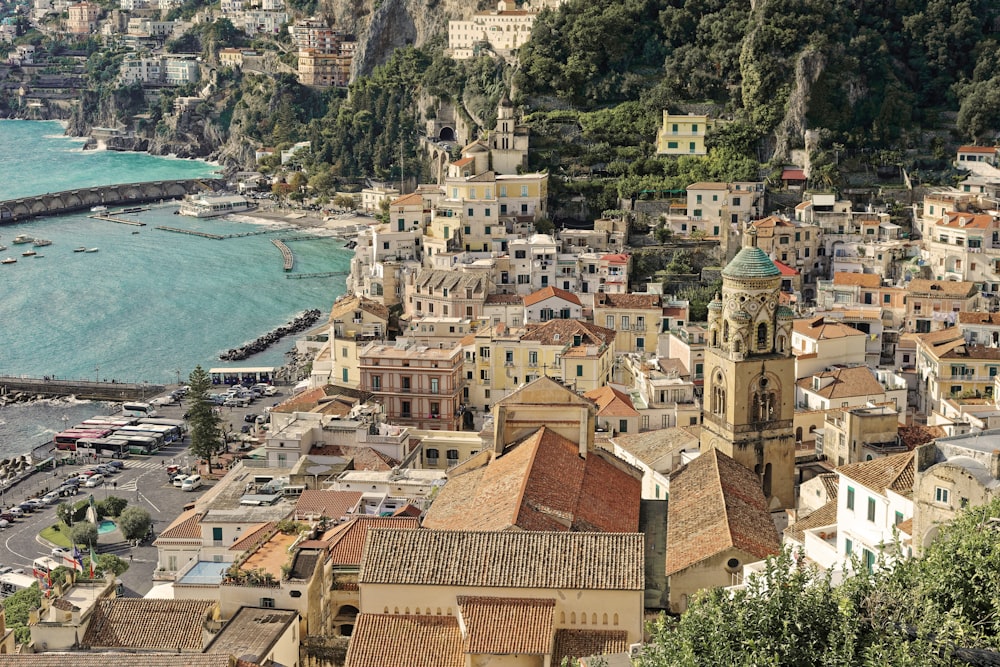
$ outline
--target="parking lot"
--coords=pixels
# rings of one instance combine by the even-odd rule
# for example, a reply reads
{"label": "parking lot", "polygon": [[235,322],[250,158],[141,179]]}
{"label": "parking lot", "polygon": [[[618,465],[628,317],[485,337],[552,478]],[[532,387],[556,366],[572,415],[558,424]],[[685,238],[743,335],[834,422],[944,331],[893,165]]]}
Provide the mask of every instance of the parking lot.
{"label": "parking lot", "polygon": [[[198,460],[191,454],[187,438],[180,442],[172,443],[151,456],[133,456],[124,460],[124,469],[107,475],[100,484],[88,489],[81,485],[77,494],[59,499],[19,518],[0,531],[0,566],[22,568],[30,575],[33,559],[51,554],[52,546],[40,540],[37,535],[41,530],[57,522],[56,508],[60,502],[77,502],[91,495],[98,501],[112,495],[126,499],[129,503],[146,509],[153,519],[153,539],[179,515],[186,504],[192,502],[213,485],[213,480],[205,478],[202,487],[192,491],[183,491],[173,485],[167,470],[172,466],[194,471]],[[127,596],[143,596],[153,585],[152,576],[157,566],[157,552],[150,539],[136,546],[121,544],[113,545],[115,554],[130,562],[130,568],[121,578]],[[57,488],[69,477],[78,476],[85,470],[102,461],[80,459],[76,462],[61,466],[50,472],[36,473],[0,498],[0,508],[7,509],[31,497],[39,497]],[[218,406],[223,429],[234,438],[238,437],[243,426],[251,426],[245,417],[265,414],[264,409],[281,400],[282,391],[277,396],[265,397],[246,406]],[[182,418],[186,411],[184,403],[157,406],[158,416],[176,419]],[[213,391],[221,392],[227,389],[223,387]],[[102,537],[102,547],[107,539]]]}

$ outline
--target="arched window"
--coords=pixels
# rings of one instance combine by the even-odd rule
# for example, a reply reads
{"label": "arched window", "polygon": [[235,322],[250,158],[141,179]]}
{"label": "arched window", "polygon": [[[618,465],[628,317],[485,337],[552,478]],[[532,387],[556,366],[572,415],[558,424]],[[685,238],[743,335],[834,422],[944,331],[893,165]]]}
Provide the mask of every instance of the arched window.
{"label": "arched window", "polygon": [[725,321],[723,324],[723,343],[729,343],[729,322]]}
{"label": "arched window", "polygon": [[719,343],[718,338],[718,330],[713,327],[711,335],[711,344],[713,347],[717,347]]}
{"label": "arched window", "polygon": [[750,412],[752,420],[756,422],[764,422],[772,420],[775,416],[775,411],[777,408],[777,395],[769,385],[769,380],[765,377],[761,377],[754,386],[751,396],[751,401]]}
{"label": "arched window", "polygon": [[741,352],[741,342],[739,338],[735,338],[737,339],[734,339],[733,347],[733,351],[737,353]]}
{"label": "arched window", "polygon": [[765,323],[759,323],[757,330],[757,350],[765,350],[767,346],[767,340],[768,328]]}
{"label": "arched window", "polygon": [[763,488],[763,492],[766,498],[771,496],[772,476],[772,463],[767,463],[764,469]]}
{"label": "arched window", "polygon": [[717,370],[713,377],[711,391],[711,407],[712,413],[716,415],[725,416],[726,412],[726,387],[724,378],[721,371]]}
{"label": "arched window", "polygon": [[801,442],[802,440],[803,430],[802,432],[802,427],[798,427],[796,428],[795,437],[797,442]]}
{"label": "arched window", "polygon": [[784,353],[785,349],[785,335],[779,335],[777,339],[777,351],[780,353]]}

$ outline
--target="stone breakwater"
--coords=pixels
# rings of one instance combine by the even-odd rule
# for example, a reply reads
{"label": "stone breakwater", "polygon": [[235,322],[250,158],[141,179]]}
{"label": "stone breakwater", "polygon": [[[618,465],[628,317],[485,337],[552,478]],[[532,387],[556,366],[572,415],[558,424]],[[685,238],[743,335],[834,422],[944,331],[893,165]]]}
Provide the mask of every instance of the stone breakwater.
{"label": "stone breakwater", "polygon": [[307,311],[287,324],[272,331],[241,347],[231,349],[219,355],[220,359],[224,361],[240,361],[265,350],[279,341],[285,336],[302,332],[314,324],[320,317],[321,311],[317,309]]}

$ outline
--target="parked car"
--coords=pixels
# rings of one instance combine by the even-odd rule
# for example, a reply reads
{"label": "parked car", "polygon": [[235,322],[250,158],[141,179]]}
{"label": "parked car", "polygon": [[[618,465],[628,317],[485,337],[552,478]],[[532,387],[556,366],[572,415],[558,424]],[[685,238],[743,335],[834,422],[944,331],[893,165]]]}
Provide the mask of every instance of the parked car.
{"label": "parked car", "polygon": [[51,555],[53,558],[60,559],[66,556],[70,556],[71,552],[68,550],[60,547],[56,547],[51,550]]}
{"label": "parked car", "polygon": [[9,508],[6,513],[17,518],[22,518],[25,514],[24,510],[17,506]]}
{"label": "parked car", "polygon": [[92,476],[98,473],[96,469],[87,469],[82,471],[81,471],[78,477],[79,478],[83,477],[84,478]]}
{"label": "parked car", "polygon": [[85,482],[84,486],[89,488],[93,488],[101,486],[105,480],[104,476],[98,473],[92,476]]}
{"label": "parked car", "polygon": [[26,514],[35,512],[36,507],[34,504],[23,502],[16,507]]}
{"label": "parked car", "polygon": [[37,498],[31,498],[24,501],[24,503],[33,505],[37,509],[44,507],[46,504],[42,499],[35,497]]}
{"label": "parked car", "polygon": [[248,423],[254,423],[257,417],[257,415],[253,413],[249,413],[244,416],[244,421]]}
{"label": "parked car", "polygon": [[116,467],[106,464],[102,464],[97,467],[97,472],[106,476],[108,475],[117,473],[119,471]]}
{"label": "parked car", "polygon": [[125,463],[120,460],[113,460],[105,464],[118,470],[121,470],[125,468]]}
{"label": "parked car", "polygon": [[189,476],[183,473],[175,475],[172,479],[172,483],[174,487],[181,488],[184,481]]}
{"label": "parked car", "polygon": [[13,513],[9,509],[8,511],[0,513],[0,520],[8,521],[9,522],[13,522],[19,517]]}
{"label": "parked car", "polygon": [[245,398],[238,398],[234,397],[226,399],[223,403],[223,406],[228,407],[247,407],[249,404],[249,400]]}
{"label": "parked car", "polygon": [[53,504],[57,502],[60,496],[59,491],[53,491],[48,493],[42,497],[42,501],[49,505]]}

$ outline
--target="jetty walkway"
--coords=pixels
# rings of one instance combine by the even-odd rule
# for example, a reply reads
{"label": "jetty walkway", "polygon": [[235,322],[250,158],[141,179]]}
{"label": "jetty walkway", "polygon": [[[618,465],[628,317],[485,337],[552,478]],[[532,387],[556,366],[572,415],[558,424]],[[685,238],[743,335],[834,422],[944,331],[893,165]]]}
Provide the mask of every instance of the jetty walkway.
{"label": "jetty walkway", "polygon": [[286,275],[286,279],[301,279],[324,278],[342,276],[346,276],[350,273],[346,271],[336,271],[334,272],[302,273]]}
{"label": "jetty walkway", "polygon": [[292,252],[282,240],[278,239],[272,239],[272,244],[276,246],[281,251],[284,261],[284,271],[291,271],[294,264],[294,258]]}
{"label": "jetty walkway", "polygon": [[96,214],[87,217],[96,219],[134,226],[146,226],[146,223],[138,221],[123,218],[119,218],[109,214]]}
{"label": "jetty walkway", "polygon": [[26,377],[0,376],[0,396],[10,396],[20,393],[35,396],[58,397],[72,395],[80,399],[117,401],[140,400],[158,395],[166,389],[164,385],[140,383],[101,382],[97,381]]}
{"label": "jetty walkway", "polygon": [[0,224],[11,224],[41,216],[50,216],[90,209],[95,206],[129,206],[162,200],[182,198],[186,195],[221,189],[225,187],[225,179],[200,178],[196,179],[168,180],[83,188],[29,197],[0,201]]}
{"label": "jetty walkway", "polygon": [[165,226],[158,226],[154,229],[191,235],[218,240],[247,237],[275,233],[280,230],[274,230],[268,229],[222,235],[188,229]]}

